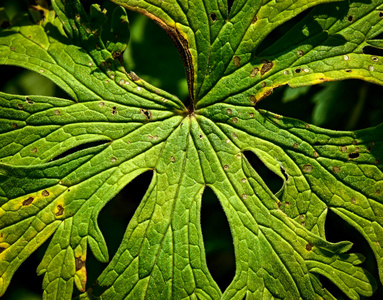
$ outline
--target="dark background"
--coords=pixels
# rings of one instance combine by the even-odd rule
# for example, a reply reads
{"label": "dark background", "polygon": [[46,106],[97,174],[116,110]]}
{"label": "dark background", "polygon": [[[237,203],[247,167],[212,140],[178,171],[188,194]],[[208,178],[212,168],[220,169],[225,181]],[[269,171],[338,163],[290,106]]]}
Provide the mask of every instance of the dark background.
{"label": "dark background", "polygon": [[[348,80],[295,89],[282,87],[274,91],[272,95],[261,102],[258,107],[287,116],[297,118],[309,123],[336,130],[355,130],[377,125],[383,120],[382,87],[355,80]],[[130,12],[131,38],[129,46],[124,55],[124,63],[127,70],[132,70],[148,82],[176,95],[186,103],[188,98],[187,84],[182,60],[169,37],[153,22],[143,16]],[[214,193],[208,187],[203,194],[201,220],[208,265],[213,277],[218,283],[223,291],[229,284],[234,276],[235,268],[234,253],[231,234],[225,215]],[[127,185],[102,211],[99,217],[99,223],[108,245],[110,257],[116,252],[128,223],[144,194],[152,177],[152,172],[146,172]],[[36,73],[9,66],[0,66],[0,73],[7,76],[0,81],[0,90],[9,93],[51,95],[68,98],[66,94],[52,82]],[[26,300],[41,299],[42,276],[36,276],[36,269],[43,256],[49,242],[49,240],[25,261],[16,273],[3,299]],[[328,240],[334,242],[348,239],[354,243],[352,251],[362,253],[367,257],[363,266],[367,269],[378,279],[376,262],[370,247],[356,230],[330,211],[326,223],[326,232]],[[282,184],[281,180],[266,168],[255,155],[246,154],[248,158],[273,192],[278,191]],[[29,3],[34,5],[34,1],[22,0],[4,0],[2,2],[10,19],[20,13],[27,11]],[[87,264],[89,286],[94,282],[105,266],[97,261],[89,249]],[[273,32],[271,38],[277,39],[304,15],[300,15],[282,26]],[[325,278],[321,277],[324,286],[330,290],[337,299],[347,299],[339,289]],[[379,289],[371,299],[383,299],[383,288],[379,282]],[[2,22],[2,27],[8,26],[7,22]],[[75,287],[75,295],[79,294]],[[90,1],[83,1],[86,5]]]}

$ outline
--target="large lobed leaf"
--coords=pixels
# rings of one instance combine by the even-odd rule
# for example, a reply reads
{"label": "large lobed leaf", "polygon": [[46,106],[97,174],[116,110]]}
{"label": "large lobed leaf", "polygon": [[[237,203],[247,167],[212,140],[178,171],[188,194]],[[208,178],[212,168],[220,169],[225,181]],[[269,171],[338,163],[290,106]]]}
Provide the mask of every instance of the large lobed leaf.
{"label": "large lobed leaf", "polygon": [[[98,213],[128,182],[147,170],[154,170],[151,185],[129,224],[119,250],[99,278],[96,291],[89,289],[80,298],[131,299],[171,299],[192,298],[211,299],[274,298],[297,299],[332,298],[331,294],[322,287],[317,274],[328,277],[351,299],[372,295],[376,287],[375,279],[359,265],[364,259],[361,254],[345,253],[351,249],[351,242],[330,243],[325,239],[324,223],[329,208],[357,229],[369,243],[376,257],[381,281],[383,282],[383,227],[382,190],[383,133],[381,126],[354,132],[335,132],[253,108],[256,103],[270,94],[274,88],[286,84],[295,87],[342,79],[355,78],[382,84],[381,56],[363,54],[365,46],[381,48],[382,14],[383,1],[357,2],[236,0],[230,10],[225,0],[165,1],[121,0],[117,3],[146,15],[158,22],[172,37],[182,56],[186,67],[192,104],[188,109],[178,98],[147,84],[135,74],[124,69],[120,61],[129,38],[129,25],[125,10],[118,6],[110,13],[93,4],[88,15],[77,0],[55,1],[53,9],[39,25],[23,23],[0,32],[0,63],[25,67],[52,79],[74,99],[70,100],[38,96],[0,95],[0,294],[4,293],[15,271],[26,258],[52,235],[51,241],[37,272],[44,275],[44,299],[71,299],[74,284],[82,291],[86,291],[86,261],[88,244],[98,261],[109,261],[107,246],[97,223]],[[207,268],[200,222],[201,196],[207,185],[219,198],[231,226],[236,258],[236,274],[229,287],[221,292]],[[249,163],[242,152],[251,150],[274,172],[284,180],[283,189],[275,196]],[[275,28],[312,6],[316,6],[277,42],[262,43]],[[86,145],[83,150],[71,152],[79,145]]]}

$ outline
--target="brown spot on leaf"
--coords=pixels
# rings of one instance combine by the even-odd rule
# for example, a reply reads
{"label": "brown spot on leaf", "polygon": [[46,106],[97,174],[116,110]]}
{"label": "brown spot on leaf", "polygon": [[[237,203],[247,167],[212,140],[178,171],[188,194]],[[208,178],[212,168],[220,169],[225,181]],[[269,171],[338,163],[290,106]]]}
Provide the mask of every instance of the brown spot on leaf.
{"label": "brown spot on leaf", "polygon": [[305,128],[308,129],[310,128],[310,125],[309,124],[305,124]]}
{"label": "brown spot on leaf", "polygon": [[319,157],[319,155],[317,151],[315,151],[314,150],[313,155],[315,158]]}
{"label": "brown spot on leaf", "polygon": [[355,197],[353,197],[352,196],[351,201],[354,205],[356,202],[356,201]]}
{"label": "brown spot on leaf", "polygon": [[302,56],[304,55],[304,51],[302,50],[298,50],[297,53],[297,55],[301,57]]}
{"label": "brown spot on leaf", "polygon": [[257,16],[255,16],[252,21],[252,24],[255,24],[256,23],[258,19]]}
{"label": "brown spot on leaf", "polygon": [[339,173],[341,169],[339,166],[333,166],[333,168],[332,169],[334,173]]}
{"label": "brown spot on leaf", "polygon": [[42,196],[46,197],[49,196],[49,192],[47,190],[43,190],[45,191],[42,191]]}
{"label": "brown spot on leaf", "polygon": [[227,110],[228,115],[229,114],[233,113],[232,112],[232,111],[229,107]]}
{"label": "brown spot on leaf", "polygon": [[261,69],[260,75],[261,73],[262,77],[266,72],[270,71],[274,65],[273,62],[265,59],[266,60],[262,60],[261,62],[263,65]]}
{"label": "brown spot on leaf", "polygon": [[27,206],[31,204],[33,202],[34,198],[32,197],[27,198],[29,199],[24,200],[22,204],[23,206]]}
{"label": "brown spot on leaf", "polygon": [[64,207],[63,206],[59,204],[57,207],[57,211],[58,210],[55,215],[58,216],[59,216],[63,215],[64,211]]}
{"label": "brown spot on leaf", "polygon": [[117,107],[113,107],[111,113],[112,115],[116,115],[117,113]]}
{"label": "brown spot on leaf", "polygon": [[170,157],[171,162],[175,162],[175,157],[173,156]]}
{"label": "brown spot on leaf", "polygon": [[239,67],[240,66],[241,58],[237,56],[236,55],[233,59],[233,62],[236,67]]}
{"label": "brown spot on leaf", "polygon": [[259,68],[257,67],[256,67],[252,69],[250,73],[250,77],[254,78],[257,74],[259,72]]}
{"label": "brown spot on leaf", "polygon": [[298,148],[299,146],[299,144],[295,142],[293,145],[294,148]]}
{"label": "brown spot on leaf", "polygon": [[256,103],[256,99],[255,95],[251,95],[250,97],[250,101],[252,105],[255,105]]}
{"label": "brown spot on leaf", "polygon": [[353,140],[352,144],[355,145],[359,142],[357,140]]}
{"label": "brown spot on leaf", "polygon": [[309,164],[305,164],[302,168],[303,172],[307,173],[311,173],[313,170],[313,166]]}
{"label": "brown spot on leaf", "polygon": [[348,22],[352,23],[354,21],[354,17],[351,15],[350,14],[347,18]]}
{"label": "brown spot on leaf", "polygon": [[75,260],[75,265],[76,271],[78,271],[83,268],[85,264],[83,260],[79,257],[76,257]]}
{"label": "brown spot on leaf", "polygon": [[306,248],[307,251],[311,251],[313,247],[310,243],[308,243],[305,248]]}
{"label": "brown spot on leaf", "polygon": [[235,123],[239,122],[238,121],[238,118],[234,117],[233,119],[232,117],[232,122]]}
{"label": "brown spot on leaf", "polygon": [[301,68],[297,68],[293,71],[298,74],[301,73],[302,69]]}
{"label": "brown spot on leaf", "polygon": [[131,71],[129,74],[130,78],[134,81],[137,81],[141,79],[135,72]]}
{"label": "brown spot on leaf", "polygon": [[16,129],[19,127],[17,123],[13,123],[12,126],[15,130]]}
{"label": "brown spot on leaf", "polygon": [[54,109],[54,114],[56,115],[60,115],[60,110],[56,109],[55,111]]}
{"label": "brown spot on leaf", "polygon": [[20,110],[23,109],[23,104],[18,104],[17,106]]}
{"label": "brown spot on leaf", "polygon": [[347,146],[341,146],[340,148],[341,152],[346,152],[347,150]]}
{"label": "brown spot on leaf", "polygon": [[36,153],[37,152],[37,148],[33,148],[31,151],[32,153]]}

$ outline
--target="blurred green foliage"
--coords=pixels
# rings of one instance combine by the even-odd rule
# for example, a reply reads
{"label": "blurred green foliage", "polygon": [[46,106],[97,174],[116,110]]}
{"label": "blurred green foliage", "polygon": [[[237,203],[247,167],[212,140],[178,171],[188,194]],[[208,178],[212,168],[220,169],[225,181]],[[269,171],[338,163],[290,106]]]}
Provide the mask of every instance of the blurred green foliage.
{"label": "blurred green foliage", "polygon": [[[266,109],[289,117],[293,117],[326,128],[338,130],[355,130],[377,125],[383,121],[382,88],[356,79],[339,82],[330,82],[315,86],[292,89],[287,86],[276,89],[273,94],[259,104],[259,108]],[[144,16],[128,11],[131,28],[131,36],[130,43],[123,57],[126,71],[132,71],[145,80],[158,87],[178,96],[182,100],[186,102],[188,97],[186,77],[181,58],[171,40],[159,26]],[[214,193],[208,189],[204,193],[202,212],[202,226],[208,263],[214,277],[222,288],[227,286],[234,275],[235,267],[232,239],[227,221]],[[119,195],[105,207],[100,216],[99,223],[106,239],[111,255],[117,250],[126,227],[145,191],[151,179],[151,173],[147,172],[137,178],[121,191]],[[69,97],[51,81],[39,74],[18,68],[1,66],[2,75],[7,77],[0,82],[1,91],[13,94],[35,94],[68,98]],[[3,299],[30,300],[40,299],[42,278],[35,275],[36,267],[42,258],[48,243],[39,248],[16,273],[12,283]],[[377,267],[371,250],[362,237],[351,227],[334,214],[329,214],[327,222],[329,228],[337,228],[337,231],[327,232],[329,241],[351,240],[355,244],[353,251],[362,253],[367,257],[364,267],[377,277]],[[5,9],[0,9],[0,27],[7,27],[27,12],[31,5],[48,5],[45,0],[2,0]],[[89,276],[87,284],[91,285],[105,266],[97,261],[89,251],[87,266]],[[277,176],[270,176],[265,170],[263,178],[269,186],[279,187],[281,183]],[[296,19],[285,24],[274,33],[277,36],[283,34]],[[266,168],[258,159],[252,164],[261,172]],[[383,299],[383,289],[381,285],[373,299]],[[113,5],[108,1],[88,1],[83,4],[97,2],[106,7]],[[342,293],[332,286],[332,293],[342,299]],[[326,287],[333,284],[323,278]]]}

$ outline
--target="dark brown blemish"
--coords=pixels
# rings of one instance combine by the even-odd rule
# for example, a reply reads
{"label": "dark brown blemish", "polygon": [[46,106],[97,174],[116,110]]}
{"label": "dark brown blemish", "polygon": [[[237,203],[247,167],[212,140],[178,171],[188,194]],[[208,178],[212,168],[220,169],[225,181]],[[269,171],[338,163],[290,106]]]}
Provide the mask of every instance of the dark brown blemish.
{"label": "dark brown blemish", "polygon": [[251,104],[254,105],[255,105],[257,101],[256,102],[256,98],[255,95],[251,95],[249,101],[250,99]]}
{"label": "dark brown blemish", "polygon": [[232,117],[232,122],[235,123],[239,122],[238,121],[238,118],[234,117],[233,119]]}
{"label": "dark brown blemish", "polygon": [[352,196],[351,201],[354,205],[356,202],[356,201],[355,197],[353,197]]}
{"label": "dark brown blemish", "polygon": [[23,104],[19,104],[17,105],[18,109],[21,109],[19,110],[23,109]]}
{"label": "dark brown blemish", "polygon": [[54,114],[56,115],[60,115],[60,110],[56,109],[55,111],[54,109]]}
{"label": "dark brown blemish", "polygon": [[298,56],[302,57],[304,55],[304,51],[302,50],[298,50],[297,53]]}
{"label": "dark brown blemish", "polygon": [[64,207],[62,205],[58,205],[57,208],[58,212],[57,210],[57,213],[54,215],[59,216],[63,215],[64,211]]}
{"label": "dark brown blemish", "polygon": [[355,145],[359,142],[357,140],[353,140],[352,144]]}
{"label": "dark brown blemish", "polygon": [[29,199],[24,200],[22,204],[23,206],[27,206],[31,204],[33,202],[34,198],[32,197],[27,198]]}
{"label": "dark brown blemish", "polygon": [[258,19],[257,16],[255,16],[252,21],[252,24],[255,24],[256,23]]}
{"label": "dark brown blemish", "polygon": [[301,68],[297,68],[293,71],[298,74],[303,70]]}
{"label": "dark brown blemish", "polygon": [[311,251],[313,247],[310,243],[308,243],[305,248],[306,248],[307,251]]}
{"label": "dark brown blemish", "polygon": [[236,55],[233,59],[233,62],[236,67],[239,67],[240,66],[241,58],[237,56]]}
{"label": "dark brown blemish", "polygon": [[315,158],[319,157],[319,155],[317,151],[315,151],[314,150],[313,155]]}
{"label": "dark brown blemish", "polygon": [[341,146],[340,148],[341,152],[346,152],[347,150],[347,146]]}
{"label": "dark brown blemish", "polygon": [[266,85],[266,82],[262,82],[261,85],[262,88],[266,87],[267,83]]}
{"label": "dark brown blemish", "polygon": [[80,257],[76,257],[75,260],[75,264],[76,272],[80,270],[80,269],[84,267],[85,263],[84,262]]}
{"label": "dark brown blemish", "polygon": [[49,196],[49,192],[47,190],[43,190],[45,191],[42,191],[42,196],[46,197]]}
{"label": "dark brown blemish", "polygon": [[383,18],[383,11],[380,11],[379,13],[379,17],[382,18]]}
{"label": "dark brown blemish", "polygon": [[350,14],[347,18],[348,22],[352,23],[354,21],[354,17],[351,15]]}
{"label": "dark brown blemish", "polygon": [[31,151],[32,153],[36,153],[37,152],[37,148],[33,148]]}
{"label": "dark brown blemish", "polygon": [[113,107],[112,110],[111,114],[114,115],[118,114],[117,113],[117,107]]}
{"label": "dark brown blemish", "polygon": [[19,127],[17,123],[13,123],[12,126],[15,130],[16,129]]}
{"label": "dark brown blemish", "polygon": [[299,144],[295,142],[293,145],[294,148],[298,148],[299,146]]}
{"label": "dark brown blemish", "polygon": [[141,109],[140,112],[142,114],[146,117],[147,120],[151,120],[152,116],[151,111],[146,109]]}
{"label": "dark brown blemish", "polygon": [[355,159],[359,157],[361,155],[359,153],[355,152],[353,153],[349,153],[348,156],[349,159]]}
{"label": "dark brown blemish", "polygon": [[260,62],[263,64],[263,65],[261,69],[261,76],[262,76],[267,72],[271,70],[274,64],[272,63],[274,62],[265,59]]}
{"label": "dark brown blemish", "polygon": [[349,69],[345,69],[345,72],[350,73],[353,71]]}

